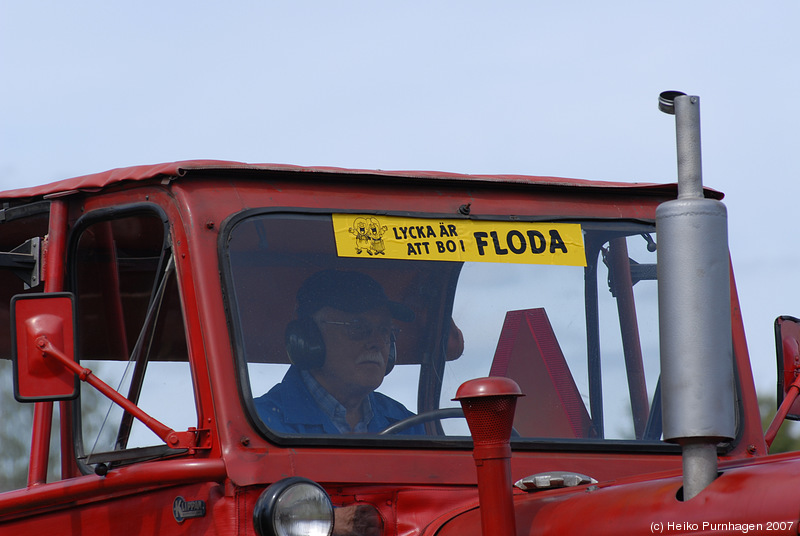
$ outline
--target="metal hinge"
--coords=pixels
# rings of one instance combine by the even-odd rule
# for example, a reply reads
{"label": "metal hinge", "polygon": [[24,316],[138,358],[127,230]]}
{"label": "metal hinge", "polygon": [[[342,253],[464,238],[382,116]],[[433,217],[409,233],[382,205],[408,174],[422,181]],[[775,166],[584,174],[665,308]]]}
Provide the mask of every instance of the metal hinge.
{"label": "metal hinge", "polygon": [[0,268],[9,269],[23,281],[26,289],[35,287],[39,285],[40,281],[41,237],[33,237],[9,252],[0,252]]}

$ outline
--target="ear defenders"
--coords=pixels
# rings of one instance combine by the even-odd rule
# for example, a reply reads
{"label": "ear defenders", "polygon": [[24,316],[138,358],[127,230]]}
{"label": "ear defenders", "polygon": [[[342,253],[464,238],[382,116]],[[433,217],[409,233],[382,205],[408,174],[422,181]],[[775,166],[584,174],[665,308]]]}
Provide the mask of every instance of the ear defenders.
{"label": "ear defenders", "polygon": [[[317,324],[311,317],[307,316],[290,321],[285,332],[285,344],[287,353],[292,363],[302,369],[312,369],[321,367],[325,364],[326,349],[322,333]],[[389,375],[396,363],[396,337],[392,332],[390,340],[390,346],[385,375]]]}

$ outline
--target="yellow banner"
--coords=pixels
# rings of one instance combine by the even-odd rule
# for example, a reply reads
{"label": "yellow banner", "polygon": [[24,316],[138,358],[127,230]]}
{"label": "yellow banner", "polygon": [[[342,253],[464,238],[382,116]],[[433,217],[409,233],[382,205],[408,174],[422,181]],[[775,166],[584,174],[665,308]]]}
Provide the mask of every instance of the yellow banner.
{"label": "yellow banner", "polygon": [[338,256],[450,261],[467,261],[586,266],[586,257],[580,224],[482,221],[453,219],[430,219],[372,215],[368,214],[332,214]]}

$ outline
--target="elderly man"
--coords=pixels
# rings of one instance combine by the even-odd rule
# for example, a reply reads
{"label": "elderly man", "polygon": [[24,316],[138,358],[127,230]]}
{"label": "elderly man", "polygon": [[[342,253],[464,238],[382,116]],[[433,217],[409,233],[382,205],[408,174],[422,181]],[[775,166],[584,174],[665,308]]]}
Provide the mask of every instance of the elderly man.
{"label": "elderly man", "polygon": [[[412,321],[414,313],[402,304],[389,300],[381,286],[372,278],[360,272],[325,270],[312,275],[297,292],[297,318],[286,327],[286,348],[292,363],[281,383],[254,401],[258,412],[265,424],[276,432],[318,434],[376,433],[391,425],[414,414],[400,403],[375,391],[394,366],[395,348],[393,320]],[[408,434],[424,434],[424,428],[418,425],[402,432]]]}

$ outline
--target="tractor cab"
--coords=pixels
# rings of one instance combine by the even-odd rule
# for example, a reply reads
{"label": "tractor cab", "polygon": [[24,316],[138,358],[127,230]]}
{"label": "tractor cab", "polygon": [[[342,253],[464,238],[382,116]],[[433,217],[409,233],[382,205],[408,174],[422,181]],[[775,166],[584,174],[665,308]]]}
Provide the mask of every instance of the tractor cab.
{"label": "tractor cab", "polygon": [[[664,316],[659,291],[675,267],[663,274],[669,227],[657,227],[656,209],[676,197],[676,185],[604,183],[548,177],[463,175],[428,172],[390,172],[195,161],[123,169],[6,193],[0,235],[5,324],[1,370],[17,401],[3,407],[30,408],[19,428],[32,441],[20,472],[0,494],[3,527],[23,533],[60,531],[69,516],[80,515],[79,532],[111,533],[119,506],[131,507],[150,533],[278,534],[268,527],[282,519],[300,531],[311,517],[321,522],[319,533],[348,534],[348,520],[383,527],[383,533],[476,533],[478,512],[489,512],[488,523],[511,519],[514,503],[518,526],[574,500],[602,500],[606,493],[628,493],[620,504],[655,496],[639,489],[652,484],[664,500],[680,501],[682,446],[669,440],[665,391],[668,383],[661,347]],[[729,320],[736,375],[736,432],[710,444],[726,468],[765,450],[736,296],[731,283],[730,305],[710,313]],[[475,398],[513,398],[516,411],[472,411]],[[485,449],[480,444],[509,422],[510,443]],[[703,197],[719,200],[721,194],[705,188]],[[306,513],[305,496],[317,506]],[[295,507],[305,512],[292,522]]]}

